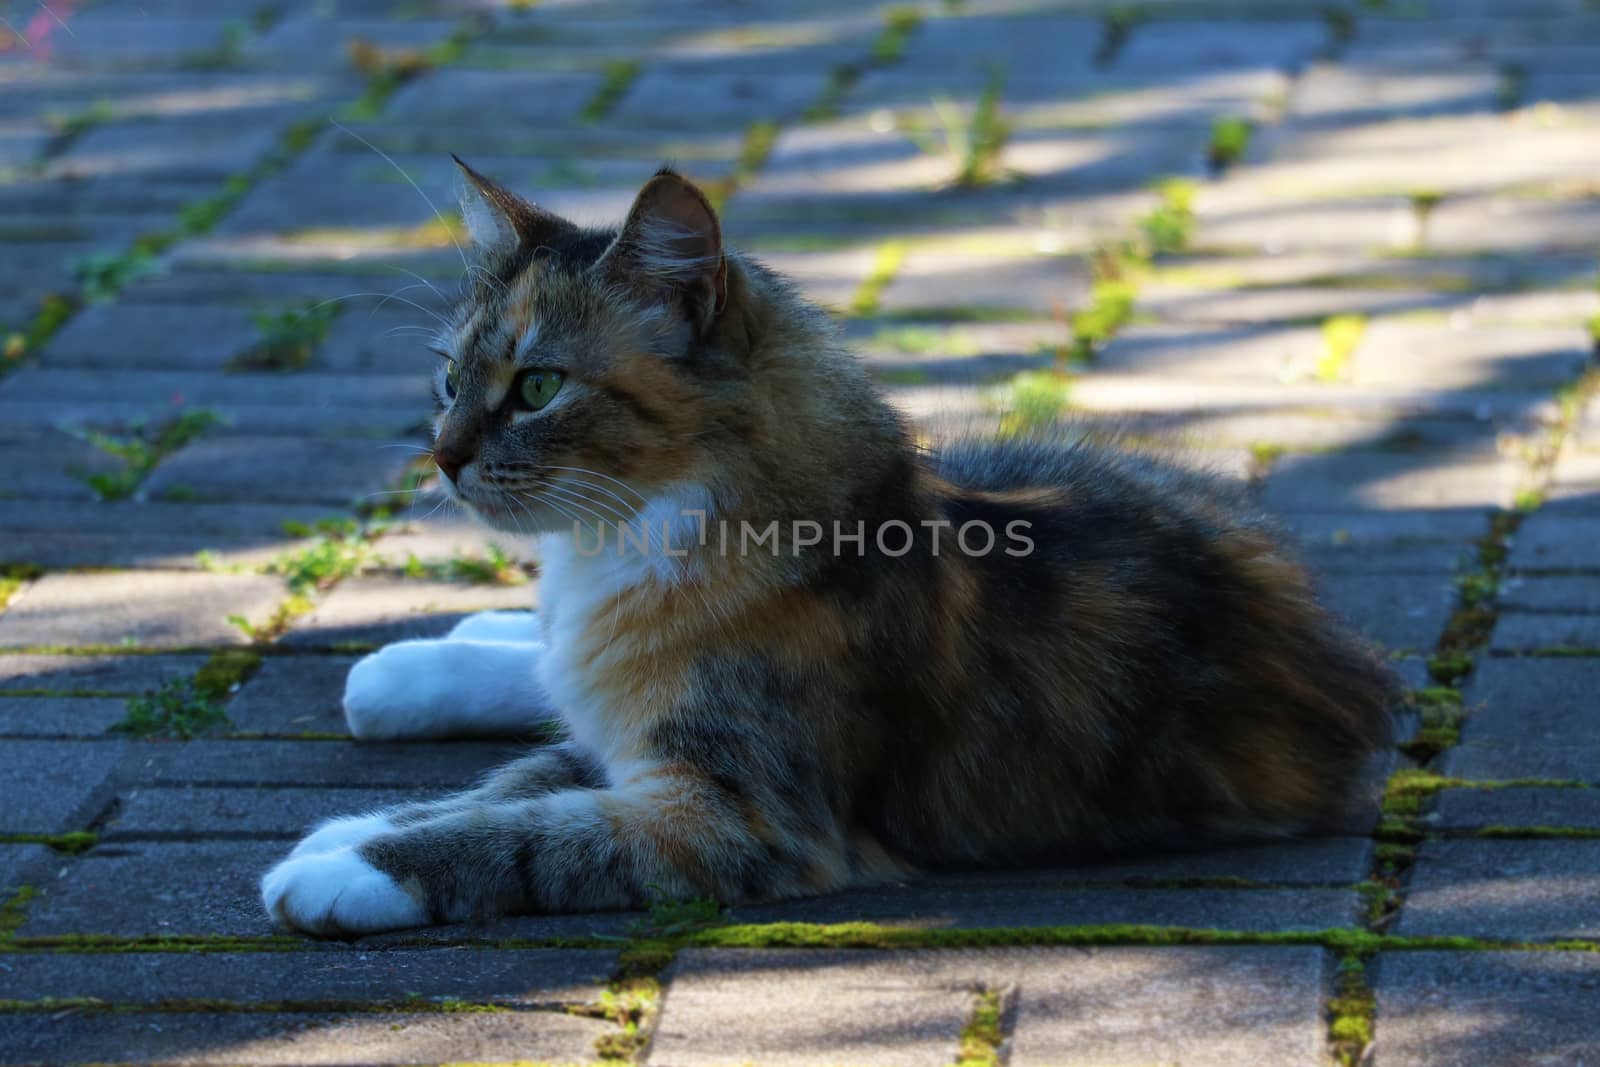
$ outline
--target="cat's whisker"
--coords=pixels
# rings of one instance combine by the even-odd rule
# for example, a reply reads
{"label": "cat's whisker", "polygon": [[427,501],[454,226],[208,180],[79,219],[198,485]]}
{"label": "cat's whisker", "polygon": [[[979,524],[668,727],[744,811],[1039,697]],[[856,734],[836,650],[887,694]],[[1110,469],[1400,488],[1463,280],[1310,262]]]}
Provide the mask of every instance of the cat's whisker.
{"label": "cat's whisker", "polygon": [[481,264],[470,264],[466,269],[466,278],[469,279],[475,276],[479,276],[487,283],[497,288],[499,292],[503,294],[507,292],[506,284],[496,277]]}
{"label": "cat's whisker", "polygon": [[603,502],[593,500],[578,493],[548,484],[543,487],[543,492],[559,494],[561,498],[576,507],[580,507],[594,515],[603,522],[609,522],[619,525],[625,525],[629,518]]}
{"label": "cat's whisker", "polygon": [[330,123],[341,131],[362,143],[395,169],[411,186],[424,201],[444,228],[460,256],[464,269],[470,269],[470,263],[463,247],[457,238],[450,223],[411,175],[390,156],[367,139],[336,120],[330,118]]}
{"label": "cat's whisker", "polygon": [[642,504],[649,504],[649,498],[635,488],[618,478],[585,468],[580,467],[553,465],[541,465],[543,469],[573,472],[599,478],[613,483],[627,490],[638,498]]}
{"label": "cat's whisker", "polygon": [[408,305],[432,317],[447,329],[451,324],[440,313],[417,302],[398,295],[419,286],[412,285],[390,293],[368,292],[356,292],[326,299],[312,306],[312,311],[328,305],[365,297],[373,297],[380,298],[379,307],[389,300],[395,300]]}
{"label": "cat's whisker", "polygon": [[441,301],[449,303],[448,299],[429,279],[417,272],[400,266],[396,264],[380,264],[384,269],[391,270],[410,276],[433,292]]}
{"label": "cat's whisker", "polygon": [[640,513],[641,508],[600,485],[559,475],[553,478],[543,479],[546,484],[563,489],[569,493],[578,495],[598,503],[606,503],[609,508],[625,518],[632,518]]}

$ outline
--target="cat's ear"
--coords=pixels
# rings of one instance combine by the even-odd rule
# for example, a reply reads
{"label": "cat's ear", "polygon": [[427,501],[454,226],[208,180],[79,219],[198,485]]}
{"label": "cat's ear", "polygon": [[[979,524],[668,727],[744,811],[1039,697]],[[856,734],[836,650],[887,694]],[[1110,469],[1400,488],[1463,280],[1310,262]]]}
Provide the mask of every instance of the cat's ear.
{"label": "cat's ear", "polygon": [[542,209],[481,174],[453,154],[452,158],[462,173],[461,212],[473,244],[482,251],[509,250],[519,245],[536,247],[570,224],[558,216]]}
{"label": "cat's ear", "polygon": [[726,264],[718,219],[708,199],[692,182],[664,167],[641,189],[617,238],[594,266],[595,271],[675,304],[696,329],[703,331],[718,317],[726,302]]}

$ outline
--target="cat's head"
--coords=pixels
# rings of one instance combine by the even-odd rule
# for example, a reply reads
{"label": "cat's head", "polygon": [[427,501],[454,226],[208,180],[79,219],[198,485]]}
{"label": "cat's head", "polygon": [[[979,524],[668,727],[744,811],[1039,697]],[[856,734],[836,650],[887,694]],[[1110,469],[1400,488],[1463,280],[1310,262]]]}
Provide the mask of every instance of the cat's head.
{"label": "cat's head", "polygon": [[572,528],[574,520],[614,522],[637,511],[645,501],[700,477],[707,460],[704,445],[743,406],[740,393],[746,374],[741,353],[727,341],[731,276],[716,214],[704,194],[679,174],[664,169],[644,184],[620,230],[586,230],[535,206],[461,164],[465,180],[463,212],[480,261],[471,268],[472,290],[438,341],[437,395],[441,405],[433,454],[452,494],[497,528],[530,533]]}

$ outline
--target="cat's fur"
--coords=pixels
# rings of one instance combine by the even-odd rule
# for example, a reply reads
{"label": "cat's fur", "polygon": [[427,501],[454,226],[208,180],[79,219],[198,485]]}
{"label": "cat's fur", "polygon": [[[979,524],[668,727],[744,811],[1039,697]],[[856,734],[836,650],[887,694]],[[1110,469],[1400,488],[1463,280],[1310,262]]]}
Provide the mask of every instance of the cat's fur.
{"label": "cat's fur", "polygon": [[[1386,666],[1326,614],[1274,528],[1233,487],[1134,456],[1080,444],[1014,439],[921,453],[822,315],[755,261],[724,249],[714,212],[695,187],[666,170],[645,186],[621,231],[579,230],[468,171],[477,193],[468,216],[485,262],[445,342],[458,370],[435,446],[458,496],[493,525],[543,532],[538,639],[512,614],[472,620],[453,642],[392,646],[355,668],[347,700],[357,734],[413,737],[496,729],[558,711],[571,737],[500,770],[467,794],[325,824],[262,880],[265,904],[288,927],[334,936],[500,913],[630,907],[660,893],[738,901],[816,894],[930,867],[1058,860],[1074,849],[1194,835],[1291,832],[1315,826],[1345,806],[1366,755],[1386,740],[1392,687]],[[546,409],[514,413],[505,405],[518,366],[562,369],[566,383]],[[649,524],[651,551],[615,542],[574,541],[571,519]],[[761,528],[780,522],[780,550],[719,551],[717,524]],[[801,545],[793,520],[867,531],[864,543]],[[900,555],[900,532],[881,545],[872,532],[897,519],[915,532],[914,548]],[[998,536],[986,554],[978,531],[962,547],[956,529],[976,520]],[[701,510],[712,530],[703,548],[697,540]]]}

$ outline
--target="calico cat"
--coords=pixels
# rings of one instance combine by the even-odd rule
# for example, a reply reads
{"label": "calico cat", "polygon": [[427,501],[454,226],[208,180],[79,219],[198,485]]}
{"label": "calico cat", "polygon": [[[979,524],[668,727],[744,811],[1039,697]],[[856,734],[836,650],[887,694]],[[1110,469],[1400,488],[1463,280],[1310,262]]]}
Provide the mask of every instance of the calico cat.
{"label": "calico cat", "polygon": [[508,913],[636,907],[657,894],[737,902],[811,895],[936,867],[1056,862],[1076,849],[1218,835],[1296,833],[1335,818],[1351,797],[1367,754],[1387,742],[1393,683],[1384,663],[1327,615],[1275,529],[1234,486],[1089,444],[1014,437],[923,452],[818,311],[758,262],[724,247],[716,213],[695,185],[665,169],[644,185],[619,231],[579,229],[464,167],[468,223],[481,257],[472,292],[442,339],[436,460],[451,493],[493,527],[541,535],[540,611],[470,618],[449,641],[398,643],[357,664],[348,681],[347,713],[358,737],[415,737],[513,730],[558,713],[567,737],[499,770],[467,793],[324,823],[261,881],[265,907],[286,927],[333,937]]}

